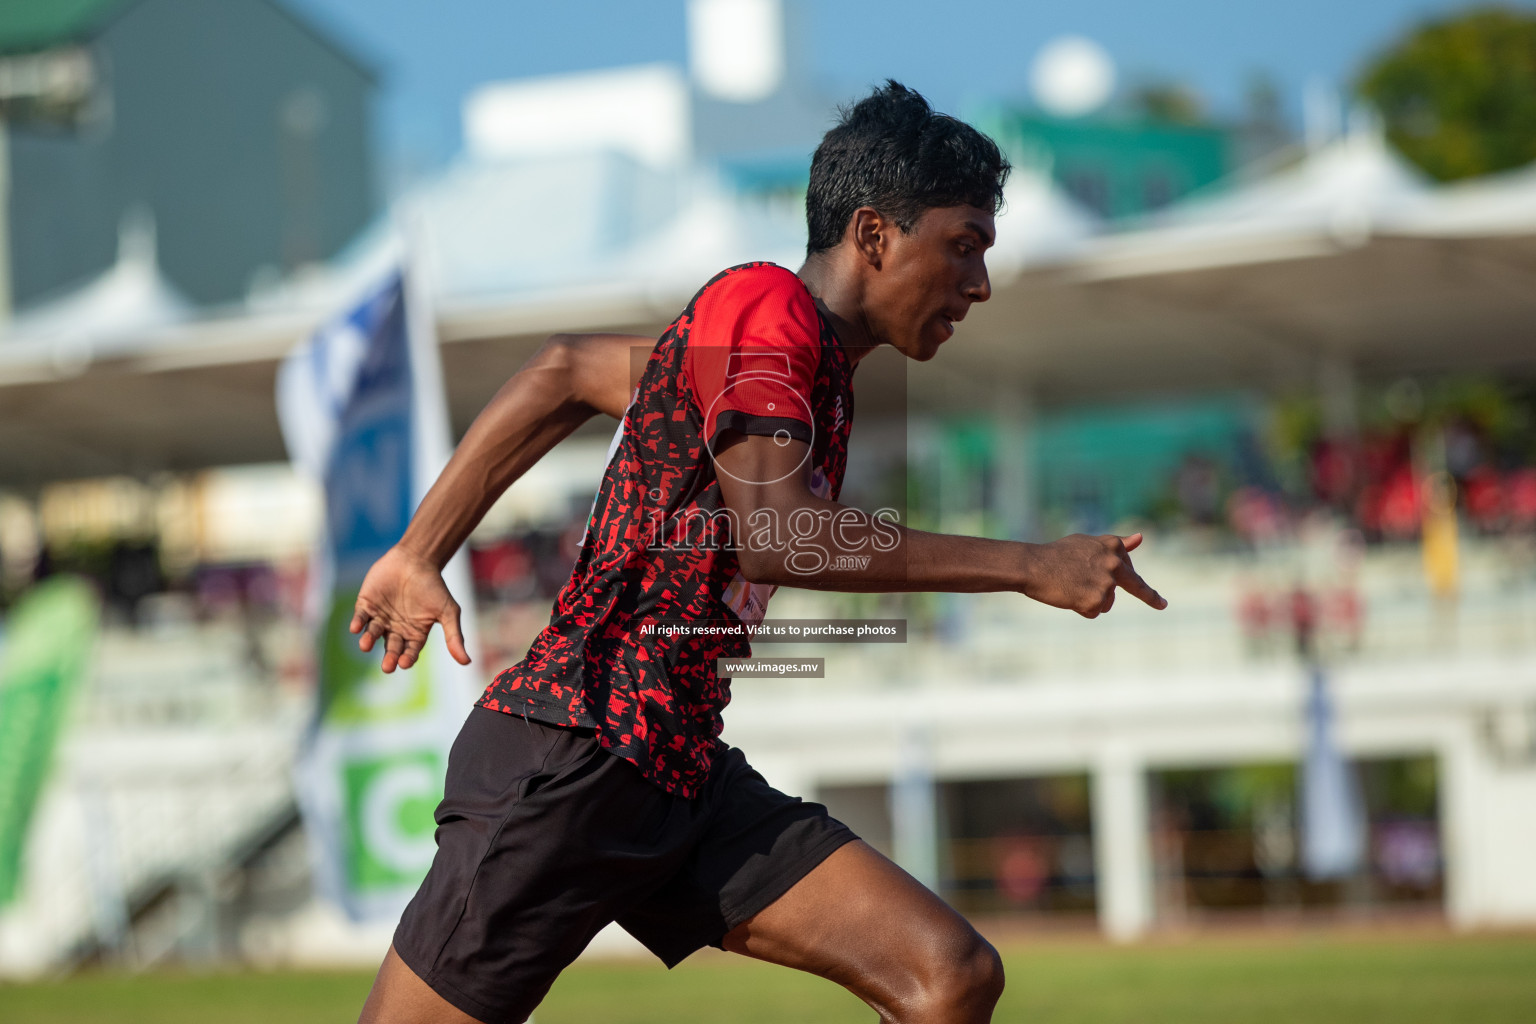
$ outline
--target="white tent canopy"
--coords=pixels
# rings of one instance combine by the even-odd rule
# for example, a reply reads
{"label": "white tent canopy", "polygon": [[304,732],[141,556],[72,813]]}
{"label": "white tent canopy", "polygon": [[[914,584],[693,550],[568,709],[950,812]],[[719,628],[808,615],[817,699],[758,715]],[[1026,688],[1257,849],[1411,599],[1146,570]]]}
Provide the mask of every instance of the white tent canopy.
{"label": "white tent canopy", "polygon": [[1066,195],[1044,168],[1025,164],[1016,166],[1005,187],[1004,206],[997,218],[997,241],[987,260],[995,283],[1004,282],[1033,267],[1063,263],[1078,255],[1087,239],[1100,232],[1103,226],[1100,219]]}
{"label": "white tent canopy", "polygon": [[781,203],[745,202],[729,193],[711,176],[701,176],[687,184],[689,194],[675,217],[639,241],[620,259],[616,269],[621,278],[639,283],[644,292],[660,303],[684,303],[705,282],[725,267],[753,261],[769,261],[794,270],[804,262],[807,236],[803,214]]}
{"label": "white tent canopy", "polygon": [[1530,165],[1516,170],[1448,185],[1436,191],[1431,202],[1416,205],[1397,225],[1403,233],[1432,237],[1502,237],[1536,234],[1536,165]]}
{"label": "white tent canopy", "polygon": [[9,324],[2,342],[10,352],[47,350],[57,362],[89,361],[93,355],[138,347],[143,336],[155,330],[184,321],[193,316],[194,308],[163,276],[157,264],[154,223],[145,215],[125,216],[119,235],[119,252],[115,264],[92,280],[63,295],[25,311]]}
{"label": "white tent canopy", "polygon": [[1106,278],[1323,255],[1365,244],[1373,234],[1395,232],[1434,196],[1423,175],[1388,147],[1377,125],[1367,125],[1324,145],[1295,165],[1258,180],[1206,196],[1195,197],[1143,222],[1138,229],[1098,238],[1085,251],[1081,269],[1084,276]]}

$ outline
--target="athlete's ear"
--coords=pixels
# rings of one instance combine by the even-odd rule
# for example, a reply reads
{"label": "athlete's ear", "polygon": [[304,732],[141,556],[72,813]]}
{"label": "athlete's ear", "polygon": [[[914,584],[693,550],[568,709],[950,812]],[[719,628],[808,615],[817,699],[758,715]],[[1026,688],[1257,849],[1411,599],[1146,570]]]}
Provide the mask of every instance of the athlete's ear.
{"label": "athlete's ear", "polygon": [[887,241],[887,234],[893,226],[872,207],[862,206],[853,213],[848,230],[856,250],[865,261],[874,269],[880,269]]}

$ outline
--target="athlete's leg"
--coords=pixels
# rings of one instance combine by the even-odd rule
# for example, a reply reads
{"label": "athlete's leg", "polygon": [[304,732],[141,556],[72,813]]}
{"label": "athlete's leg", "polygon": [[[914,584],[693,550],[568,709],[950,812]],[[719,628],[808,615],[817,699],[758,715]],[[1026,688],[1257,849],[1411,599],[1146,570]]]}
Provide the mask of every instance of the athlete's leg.
{"label": "athlete's leg", "polygon": [[605,752],[592,729],[557,728],[479,707],[470,713],[449,757],[444,798],[436,813],[438,850],[424,881],[405,909],[360,1020],[369,1024],[420,1024],[524,1021],[541,1001],[556,978],[612,918],[678,872],[698,831],[691,804],[652,785],[631,765]]}
{"label": "athlete's leg", "polygon": [[400,958],[391,946],[380,969],[360,1015],[359,1024],[480,1024],[475,1019],[447,1002],[413,972]]}
{"label": "athlete's leg", "polygon": [[810,972],[840,983],[862,999],[891,1024],[978,1024],[989,1021],[1003,987],[1003,968],[995,949],[959,914],[903,870],[863,842],[851,842],[838,849],[767,908],[726,935],[721,945],[731,951]]}

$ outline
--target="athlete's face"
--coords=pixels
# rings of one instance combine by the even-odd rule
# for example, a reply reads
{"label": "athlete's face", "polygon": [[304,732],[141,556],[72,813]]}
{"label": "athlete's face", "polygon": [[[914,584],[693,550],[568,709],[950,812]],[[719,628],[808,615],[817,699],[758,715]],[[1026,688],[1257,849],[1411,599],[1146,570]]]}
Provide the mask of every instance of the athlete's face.
{"label": "athlete's face", "polygon": [[994,215],[977,207],[966,205],[927,209],[906,233],[894,227],[884,235],[879,271],[871,276],[864,312],[875,335],[911,358],[922,362],[932,358],[942,344],[954,334],[955,324],[964,318],[973,302],[986,301],[992,294],[983,255],[995,239]]}

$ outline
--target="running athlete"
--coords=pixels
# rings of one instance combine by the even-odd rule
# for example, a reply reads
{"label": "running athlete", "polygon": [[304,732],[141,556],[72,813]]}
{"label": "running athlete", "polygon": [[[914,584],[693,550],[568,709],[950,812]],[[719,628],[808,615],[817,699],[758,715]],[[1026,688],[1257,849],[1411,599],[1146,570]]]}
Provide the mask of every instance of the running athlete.
{"label": "running athlete", "polygon": [[[890,1022],[987,1022],[1004,983],[999,956],[960,914],[815,804],[776,791],[719,737],[730,682],[716,675],[716,658],[748,655],[745,639],[717,634],[679,636],[645,627],[666,623],[758,623],[777,585],[841,591],[1010,591],[1090,617],[1109,611],[1118,587],[1158,609],[1166,603],[1136,574],[1128,554],[1142,538],[1071,536],[1046,545],[923,533],[839,504],[857,363],[879,344],[926,362],[991,290],[984,262],[1009,165],[991,140],[893,81],[847,110],[814,153],[807,196],[808,258],[797,273],[765,263],[730,268],[709,281],[655,344],[615,335],[555,336],[503,387],[473,424],[397,545],[367,574],[351,626],[365,652],[383,642],[383,671],[411,667],[436,623],[456,660],[468,664],[456,605],[439,572],[499,494],[562,438],[599,411],[622,420],[574,571],[525,659],[497,675],[468,717],[451,751],[432,867],[404,915],[362,1013],[363,1022],[522,1022],[598,930],[615,920],[671,967],[705,944],[811,972],[843,984]],[[865,568],[803,556],[813,550],[869,554]]]}

